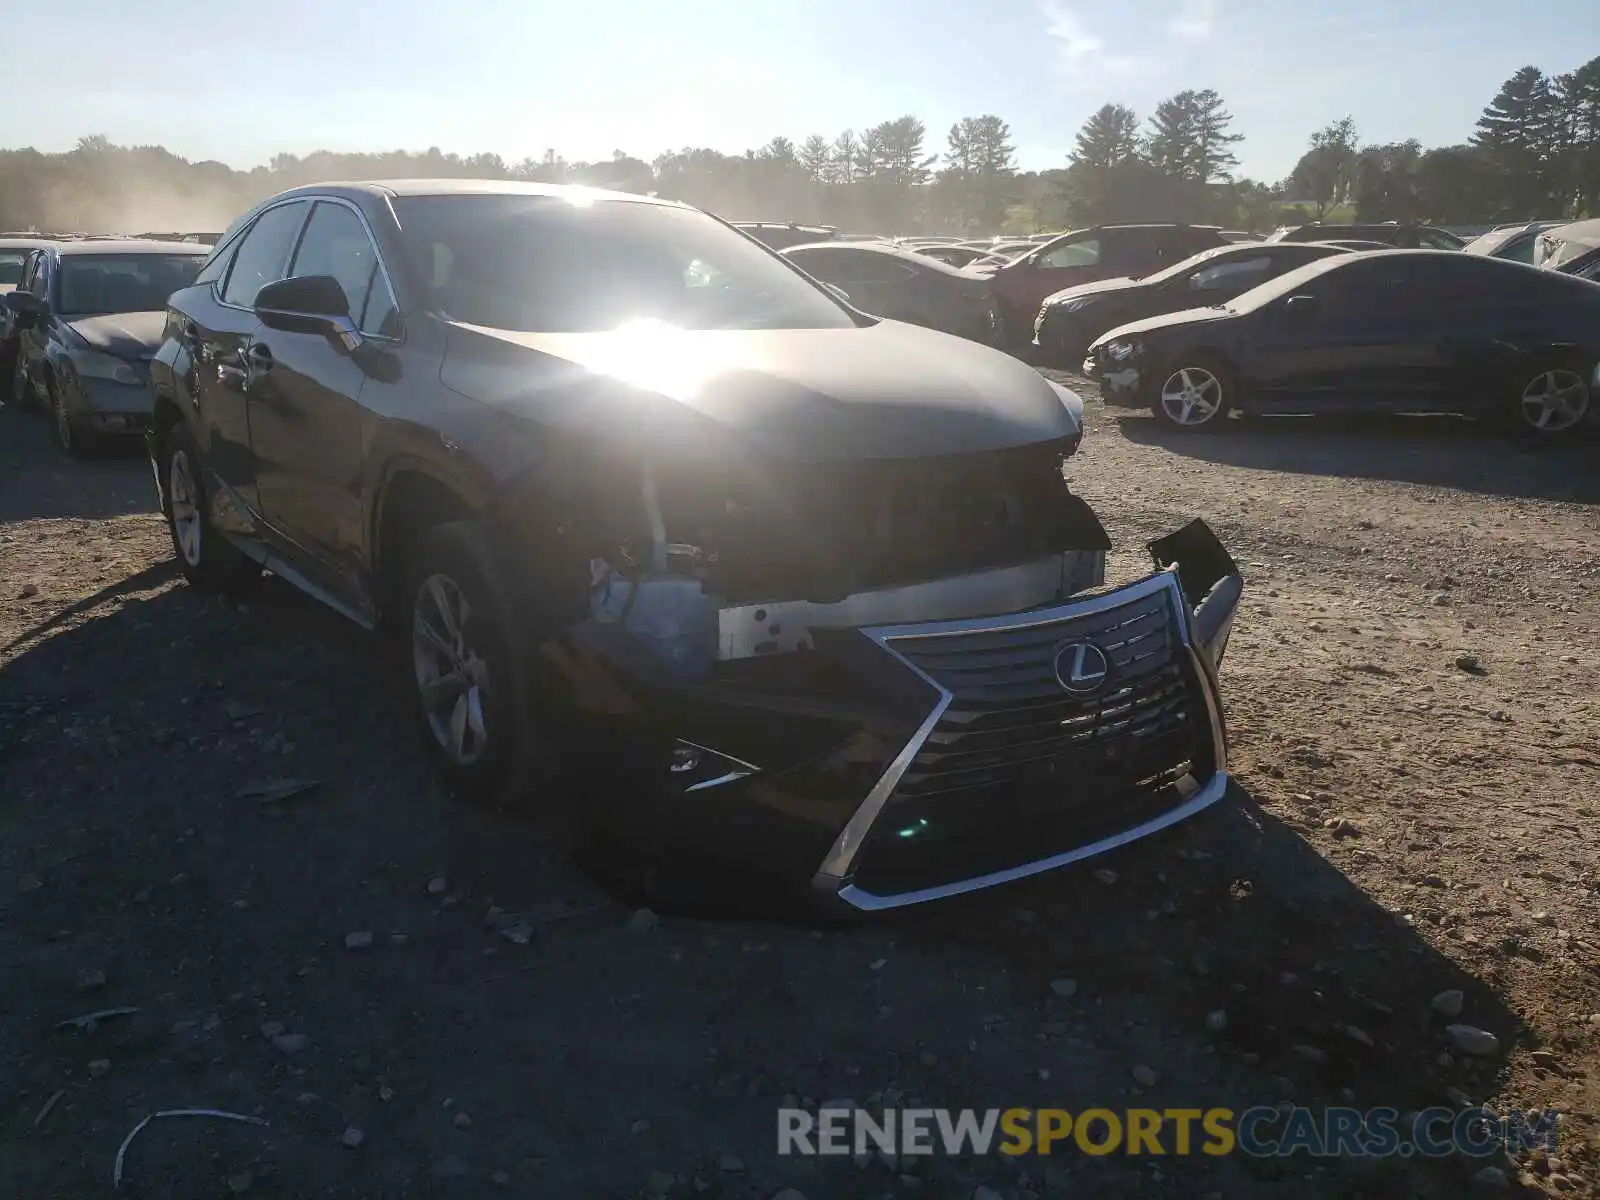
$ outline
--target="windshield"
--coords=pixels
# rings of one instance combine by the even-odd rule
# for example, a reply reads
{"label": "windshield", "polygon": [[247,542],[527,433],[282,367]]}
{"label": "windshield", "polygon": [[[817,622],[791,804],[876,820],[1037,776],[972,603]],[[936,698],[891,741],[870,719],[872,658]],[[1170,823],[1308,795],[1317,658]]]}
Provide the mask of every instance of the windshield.
{"label": "windshield", "polygon": [[205,256],[201,254],[118,254],[114,255],[63,255],[61,262],[58,312],[63,316],[72,317],[127,312],[164,310],[171,294],[193,283]]}
{"label": "windshield", "polygon": [[0,251],[0,285],[17,285],[20,281],[24,265],[28,251]]}
{"label": "windshield", "polygon": [[783,261],[704,213],[674,206],[614,200],[575,203],[565,198],[521,195],[436,195],[395,198],[393,205],[417,276],[429,293],[429,306],[451,319],[492,328],[528,332],[598,332],[639,320],[657,320],[690,329],[754,329],[849,328],[855,323],[846,309]]}

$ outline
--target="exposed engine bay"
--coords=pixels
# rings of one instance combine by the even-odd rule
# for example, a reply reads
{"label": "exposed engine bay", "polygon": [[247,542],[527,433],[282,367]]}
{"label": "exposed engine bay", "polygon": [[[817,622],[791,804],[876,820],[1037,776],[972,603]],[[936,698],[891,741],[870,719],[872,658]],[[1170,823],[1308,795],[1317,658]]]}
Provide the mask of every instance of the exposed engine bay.
{"label": "exposed engine bay", "polygon": [[809,649],[813,630],[1015,613],[1064,600],[1103,585],[1109,539],[1094,511],[1066,484],[1065,463],[1078,444],[1074,438],[993,452],[915,460],[785,464],[756,471],[741,463],[640,462],[636,509],[613,512],[634,529],[610,554],[589,558],[589,613],[594,622],[625,627],[673,677],[705,677],[717,663]]}

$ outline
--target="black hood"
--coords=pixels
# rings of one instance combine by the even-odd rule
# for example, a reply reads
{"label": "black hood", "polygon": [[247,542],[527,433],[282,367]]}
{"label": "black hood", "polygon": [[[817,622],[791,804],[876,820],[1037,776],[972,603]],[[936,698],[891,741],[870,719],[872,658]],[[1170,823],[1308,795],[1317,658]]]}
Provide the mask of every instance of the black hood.
{"label": "black hood", "polygon": [[1009,355],[964,339],[897,322],[841,329],[689,331],[670,329],[569,334],[516,333],[454,323],[441,381],[457,392],[557,427],[644,433],[656,440],[703,436],[707,422],[777,459],[812,462],[874,459],[910,459],[1003,449],[1077,436],[1082,426],[1078,399]]}
{"label": "black hood", "polygon": [[1119,326],[1109,331],[1095,341],[1097,346],[1132,335],[1143,335],[1179,326],[1192,326],[1233,317],[1238,315],[1226,308],[1211,307],[1188,309],[1147,318]]}
{"label": "black hood", "polygon": [[161,345],[166,314],[160,311],[102,315],[69,319],[68,324],[93,350],[131,360],[151,357]]}
{"label": "black hood", "polygon": [[1131,277],[1119,277],[1077,285],[1051,294],[1044,299],[1041,306],[1048,307],[1077,299],[1109,293],[1126,291],[1140,287],[1140,281]]}

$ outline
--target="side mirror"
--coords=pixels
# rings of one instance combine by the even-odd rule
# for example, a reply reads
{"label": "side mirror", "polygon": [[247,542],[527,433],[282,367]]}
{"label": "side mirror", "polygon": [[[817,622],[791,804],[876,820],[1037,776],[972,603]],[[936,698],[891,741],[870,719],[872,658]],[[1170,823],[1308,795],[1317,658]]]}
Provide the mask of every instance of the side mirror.
{"label": "side mirror", "polygon": [[1302,294],[1293,296],[1284,302],[1283,311],[1287,314],[1300,320],[1315,315],[1320,306],[1316,296]]}
{"label": "side mirror", "polygon": [[263,286],[258,293],[253,308],[260,320],[269,327],[288,332],[298,332],[347,337],[358,336],[350,317],[348,301],[341,285],[332,276],[301,276],[276,281]]}
{"label": "side mirror", "polygon": [[16,319],[17,327],[27,327],[36,323],[49,315],[50,307],[47,301],[31,292],[14,290],[4,296],[4,306]]}

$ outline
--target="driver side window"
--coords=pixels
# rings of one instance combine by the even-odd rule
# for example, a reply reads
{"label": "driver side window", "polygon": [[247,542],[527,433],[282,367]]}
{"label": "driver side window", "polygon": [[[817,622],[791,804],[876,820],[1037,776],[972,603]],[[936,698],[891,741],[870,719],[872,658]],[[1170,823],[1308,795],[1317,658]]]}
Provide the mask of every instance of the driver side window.
{"label": "driver side window", "polygon": [[1099,264],[1101,256],[1101,246],[1099,238],[1085,238],[1059,246],[1040,257],[1038,266],[1052,269],[1095,266]]}

